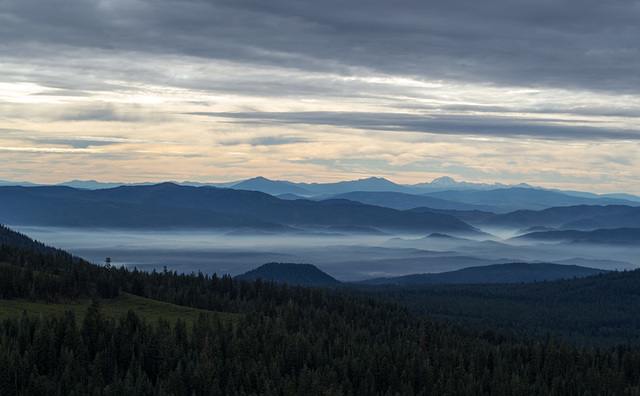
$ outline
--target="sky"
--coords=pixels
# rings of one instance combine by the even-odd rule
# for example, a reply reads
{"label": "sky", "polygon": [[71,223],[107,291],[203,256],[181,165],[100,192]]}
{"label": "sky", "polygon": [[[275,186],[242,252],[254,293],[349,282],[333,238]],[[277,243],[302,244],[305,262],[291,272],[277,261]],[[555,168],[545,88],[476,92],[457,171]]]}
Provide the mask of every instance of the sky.
{"label": "sky", "polygon": [[168,181],[224,182],[262,176],[277,180],[329,182],[379,176],[401,184],[423,183],[444,175],[460,181],[515,184],[523,182],[542,187],[584,191],[640,193],[640,1],[547,0],[438,0],[428,1],[294,0],[0,0],[0,180],[53,184],[73,180],[96,180],[104,182],[155,182]]}

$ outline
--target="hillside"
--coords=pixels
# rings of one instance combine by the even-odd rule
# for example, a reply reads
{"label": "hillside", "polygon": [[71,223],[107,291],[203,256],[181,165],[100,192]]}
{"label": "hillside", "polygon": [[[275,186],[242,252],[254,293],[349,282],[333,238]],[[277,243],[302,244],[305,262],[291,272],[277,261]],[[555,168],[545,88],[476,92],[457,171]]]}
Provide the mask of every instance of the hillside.
{"label": "hillside", "polygon": [[564,242],[590,244],[630,245],[637,246],[640,242],[640,228],[621,228],[617,229],[600,229],[592,231],[577,231],[573,230],[553,231],[545,231],[533,232],[514,238],[514,240],[528,240],[546,242]]}
{"label": "hillside", "polygon": [[499,328],[517,333],[542,337],[546,334],[578,344],[606,347],[612,347],[624,340],[640,348],[640,306],[637,302],[640,295],[640,269],[632,271],[612,272],[583,278],[512,284],[447,284],[417,285],[359,286],[358,292],[370,297],[378,298],[405,306],[414,312],[483,328]]}
{"label": "hillside", "polygon": [[555,280],[590,276],[606,272],[602,270],[572,265],[562,265],[546,263],[529,264],[525,263],[510,263],[481,266],[476,266],[454,271],[432,274],[416,274],[390,278],[377,278],[363,281],[358,283],[373,285],[383,285],[387,284],[396,285],[455,284],[500,283],[518,283]]}
{"label": "hillside", "polygon": [[637,226],[640,222],[640,208],[623,205],[609,205],[605,206],[595,205],[575,205],[577,206],[555,207],[538,211],[530,210],[520,210],[505,214],[491,216],[481,220],[478,224],[489,226],[494,226],[520,228],[542,227],[585,230],[601,228],[616,228]]}
{"label": "hillside", "polygon": [[[131,310],[135,312],[140,318],[152,323],[156,322],[162,318],[175,326],[179,319],[184,322],[189,332],[201,314],[211,314],[211,311],[182,306],[159,301],[126,293],[122,293],[118,298],[100,301],[101,310],[105,317],[117,320]],[[72,311],[78,322],[82,324],[86,313],[91,303],[91,299],[83,298],[63,303],[46,303],[21,299],[14,299],[10,300],[0,299],[0,321],[12,318],[18,318],[26,313],[29,317],[48,316],[61,316],[67,311]],[[241,315],[228,313],[216,313],[225,322],[236,323],[241,319]]]}

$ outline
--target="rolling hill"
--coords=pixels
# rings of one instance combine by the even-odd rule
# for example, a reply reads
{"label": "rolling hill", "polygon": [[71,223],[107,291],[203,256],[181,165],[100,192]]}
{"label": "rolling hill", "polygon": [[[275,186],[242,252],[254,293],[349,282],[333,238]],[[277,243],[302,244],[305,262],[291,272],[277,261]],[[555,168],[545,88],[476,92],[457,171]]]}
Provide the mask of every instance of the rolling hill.
{"label": "rolling hill", "polygon": [[600,228],[640,227],[640,208],[623,205],[609,205],[605,206],[593,205],[576,205],[578,206],[559,207],[549,208],[541,211],[525,210],[520,210],[505,214],[490,216],[477,223],[486,226],[494,226],[518,228],[545,227],[563,229],[592,230]]}
{"label": "rolling hill", "polygon": [[577,278],[600,274],[607,271],[573,265],[563,265],[547,263],[509,263],[465,268],[455,271],[433,274],[415,274],[390,278],[378,278],[366,280],[358,283],[372,285],[382,285],[386,284],[401,285],[451,284],[504,283],[517,283]]}
{"label": "rolling hill", "polygon": [[268,280],[272,280],[279,283],[296,284],[308,286],[336,286],[342,283],[319,269],[313,265],[309,264],[277,263],[268,263],[235,277],[242,280],[254,280],[259,279]]}
{"label": "rolling hill", "polygon": [[640,228],[620,228],[616,229],[600,229],[592,231],[579,231],[573,230],[551,231],[542,231],[529,233],[512,239],[516,240],[530,240],[548,242],[554,242],[598,244],[629,245],[640,246]]}

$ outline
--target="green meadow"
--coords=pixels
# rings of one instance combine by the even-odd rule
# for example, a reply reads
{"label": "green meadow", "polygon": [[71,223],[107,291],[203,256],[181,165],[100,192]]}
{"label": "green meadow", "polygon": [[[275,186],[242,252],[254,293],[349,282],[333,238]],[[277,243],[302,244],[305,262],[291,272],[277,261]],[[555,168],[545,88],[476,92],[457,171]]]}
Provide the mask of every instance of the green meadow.
{"label": "green meadow", "polygon": [[[216,314],[224,321],[231,321],[235,324],[242,315],[236,314],[215,312],[187,307],[154,300],[126,293],[120,293],[119,297],[109,300],[99,300],[102,313],[108,318],[113,318],[117,320],[131,309],[140,317],[151,323],[156,323],[161,317],[174,325],[178,318],[185,322],[189,331],[199,315],[203,313],[211,315]],[[87,298],[61,303],[34,302],[23,299],[14,299],[10,300],[0,299],[0,320],[22,315],[26,312],[28,316],[49,315],[59,316],[69,309],[76,315],[76,324],[81,325],[91,300]]]}

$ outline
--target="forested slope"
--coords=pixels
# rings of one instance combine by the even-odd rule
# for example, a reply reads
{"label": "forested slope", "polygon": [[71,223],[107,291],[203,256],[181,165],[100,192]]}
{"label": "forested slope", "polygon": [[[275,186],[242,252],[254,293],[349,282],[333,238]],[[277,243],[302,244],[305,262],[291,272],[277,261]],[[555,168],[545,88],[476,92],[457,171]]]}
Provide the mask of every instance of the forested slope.
{"label": "forested slope", "polygon": [[[178,395],[254,394],[456,394],[463,395],[496,394],[638,394],[640,371],[640,350],[624,344],[612,350],[571,346],[553,339],[526,338],[495,331],[483,331],[421,316],[377,300],[324,289],[293,287],[260,281],[244,281],[200,274],[152,273],[94,266],[57,250],[55,254],[39,247],[14,246],[3,242],[0,259],[10,271],[31,271],[31,275],[11,279],[21,287],[5,298],[50,299],[51,303],[70,301],[76,296],[95,295],[81,323],[71,312],[56,316],[23,315],[0,322],[0,394],[155,394]],[[219,313],[203,314],[189,329],[181,319],[174,324],[162,319],[151,323],[133,311],[123,312],[117,320],[105,316],[100,305],[124,291],[173,303],[242,315],[237,322],[222,320]],[[57,282],[79,285],[68,294],[66,287],[57,288]],[[49,283],[39,283],[40,276],[48,276]]]}
{"label": "forested slope", "polygon": [[552,335],[580,345],[594,345],[611,347],[620,343],[631,342],[635,347],[640,345],[640,270],[613,272],[576,279],[510,284],[424,285],[382,286],[371,288],[361,287],[356,293],[391,302],[407,307],[416,313],[485,328],[498,328],[521,334],[543,336],[548,333]]}

